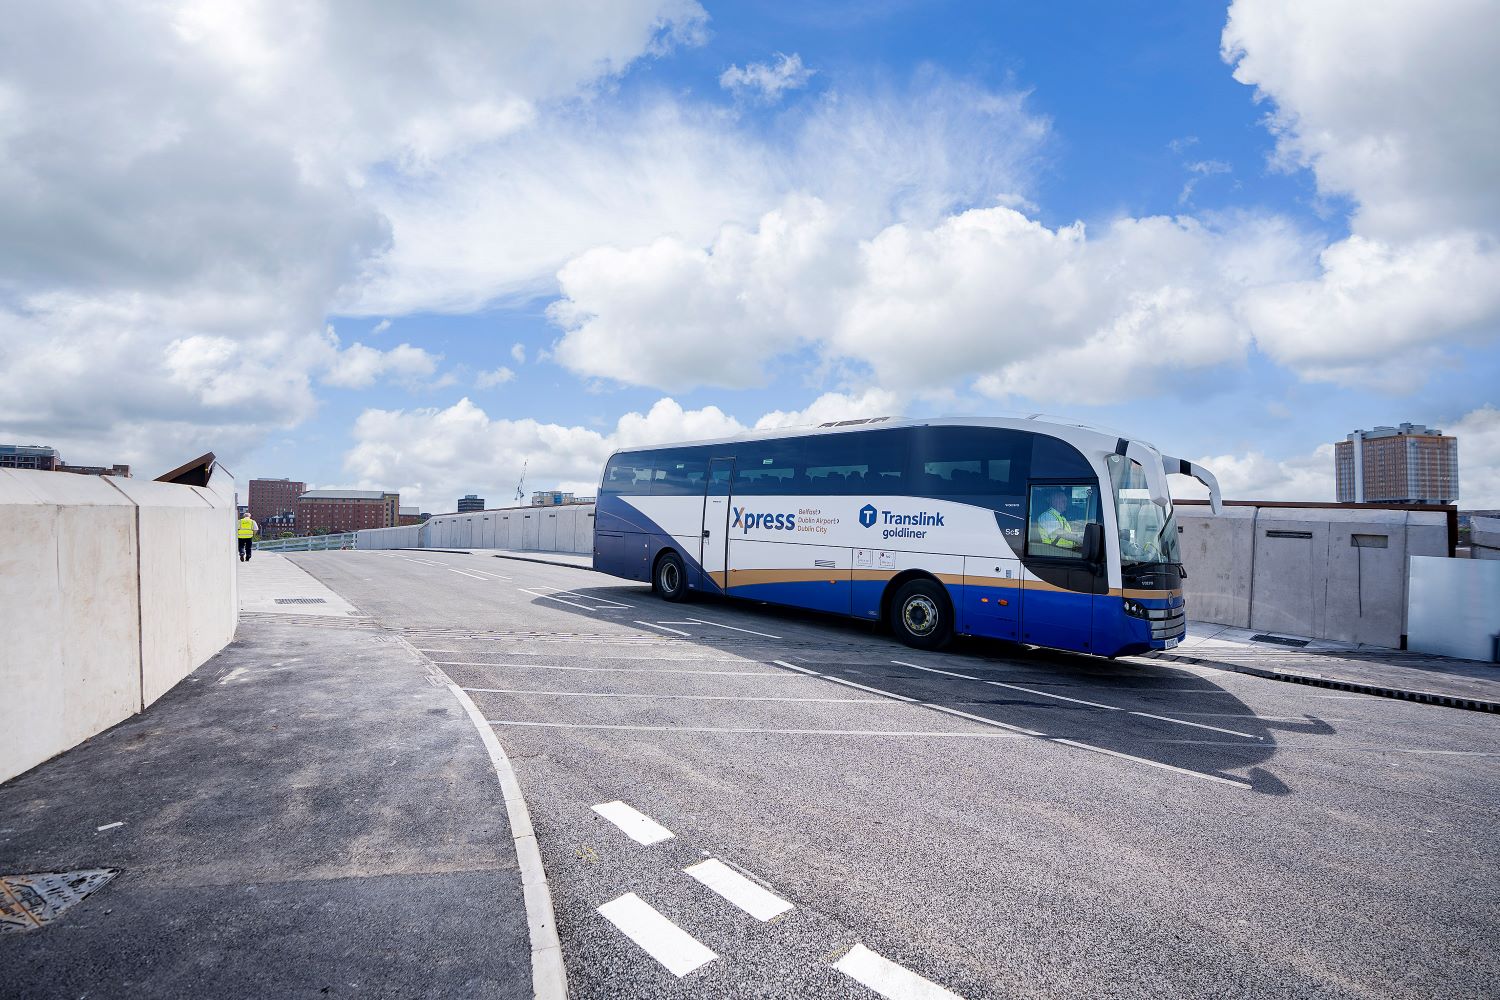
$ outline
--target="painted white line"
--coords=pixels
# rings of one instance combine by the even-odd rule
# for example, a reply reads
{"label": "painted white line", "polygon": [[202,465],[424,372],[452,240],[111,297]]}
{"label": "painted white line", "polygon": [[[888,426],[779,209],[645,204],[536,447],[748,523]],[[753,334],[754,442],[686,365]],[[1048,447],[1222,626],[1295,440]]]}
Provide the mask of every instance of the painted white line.
{"label": "painted white line", "polygon": [[497,719],[489,721],[492,726],[509,726],[539,728],[677,733],[769,734],[774,735],[918,737],[927,738],[964,738],[997,739],[1025,738],[1025,734],[1015,733],[923,731],[857,730],[778,729],[738,727],[708,727],[562,723]]}
{"label": "painted white line", "polygon": [[492,728],[466,693],[438,670],[439,674],[478,730],[497,776],[510,824],[520,872],[532,954],[533,988],[535,1000],[567,1000],[566,977],[551,895],[528,810],[513,768]]}
{"label": "painted white line", "polygon": [[470,692],[497,693],[528,695],[665,700],[695,700],[749,702],[785,702],[841,704],[888,704],[887,700],[872,698],[823,698],[748,696],[679,695],[667,694],[603,692],[585,692],[521,689],[464,688]]}
{"label": "painted white line", "polygon": [[[1152,767],[1188,776],[1247,789],[1251,787],[1250,783],[1182,768],[1161,762],[1135,756],[1080,742],[1062,738],[1053,738],[1052,742],[1072,746],[1092,752],[1145,764]],[[1249,746],[1246,744],[1235,744],[1241,746]]]}
{"label": "painted white line", "polygon": [[964,1000],[961,996],[944,988],[892,961],[881,956],[861,944],[857,944],[833,967],[888,1000]]}
{"label": "painted white line", "polygon": [[1128,711],[1131,715],[1154,719],[1207,730],[1263,741],[1264,737],[1256,735],[1209,725],[1198,723],[1176,718],[1162,716],[1139,711]]}
{"label": "painted white line", "polygon": [[602,610],[555,597],[551,595],[540,593],[524,588],[516,588],[521,592],[525,593],[538,598],[551,600],[583,610],[591,611]]}
{"label": "painted white line", "polygon": [[922,702],[922,706],[936,711],[973,721],[985,725],[1010,731],[1027,736],[1048,739],[1047,734],[1010,724],[968,713],[936,703]]}
{"label": "painted white line", "polygon": [[977,681],[982,679],[973,676],[934,668],[926,667],[904,661],[899,661],[891,660],[893,664],[910,667],[917,670],[949,676],[962,679]]}
{"label": "painted white line", "polygon": [[586,600],[621,608],[628,608],[634,606],[592,595],[587,595],[566,591],[559,591],[555,593],[577,598],[581,600]]}
{"label": "painted white line", "polygon": [[123,821],[118,821],[96,827],[96,832],[101,832],[120,827],[124,825]]}
{"label": "painted white line", "polygon": [[660,964],[679,978],[712,961],[718,956],[632,892],[597,907],[598,912]]}
{"label": "painted white line", "polygon": [[1016,685],[995,681],[984,681],[984,683],[994,686],[1006,688],[1036,695],[1111,711],[1120,711],[1121,709],[1115,706],[1054,694]]}
{"label": "painted white line", "polygon": [[845,680],[831,675],[824,674],[780,660],[772,660],[774,664],[793,670],[806,675],[816,677],[849,687],[862,690],[896,700],[912,704],[919,704],[918,700]]}
{"label": "painted white line", "polygon": [[593,806],[592,810],[615,825],[632,839],[643,845],[652,845],[674,837],[673,832],[627,804],[619,800]]}
{"label": "painted white line", "polygon": [[429,654],[436,653],[457,655],[460,651],[456,650],[436,649],[428,649],[417,647],[417,651],[422,653]]}
{"label": "painted white line", "polygon": [[734,671],[664,668],[614,667],[601,667],[522,663],[469,662],[460,661],[439,661],[440,666],[498,667],[588,672],[655,673],[731,676],[750,676],[763,677],[778,676],[785,677],[785,673],[770,671]]}
{"label": "painted white line", "polygon": [[487,578],[478,574],[451,567],[444,567],[448,571],[456,574],[461,575],[484,582],[489,582]]}
{"label": "painted white line", "polygon": [[657,629],[685,637],[690,637],[690,633],[685,632],[658,624],[655,624],[643,621],[636,621],[633,623],[651,628]]}
{"label": "painted white line", "polygon": [[793,905],[717,859],[710,859],[684,869],[685,873],[759,921],[765,921],[793,909]]}
{"label": "painted white line", "polygon": [[444,568],[443,564],[410,556],[404,556],[399,556],[399,557],[413,562],[432,567]]}
{"label": "painted white line", "polygon": [[713,626],[748,634],[774,639],[781,639],[782,637],[761,632],[737,627],[711,621],[689,618],[687,621],[691,623]]}
{"label": "painted white line", "polygon": [[487,577],[491,577],[498,580],[509,581],[513,579],[512,577],[498,574],[483,570],[476,570],[474,572],[480,573]]}

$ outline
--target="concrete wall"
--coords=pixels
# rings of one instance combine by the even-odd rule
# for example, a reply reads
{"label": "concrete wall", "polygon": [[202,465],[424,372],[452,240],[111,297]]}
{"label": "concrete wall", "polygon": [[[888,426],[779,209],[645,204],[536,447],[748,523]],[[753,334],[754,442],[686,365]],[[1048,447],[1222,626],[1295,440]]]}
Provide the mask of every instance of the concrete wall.
{"label": "concrete wall", "polygon": [[1500,518],[1476,517],[1471,519],[1470,550],[1471,558],[1486,560],[1500,560]]}
{"label": "concrete wall", "polygon": [[1411,568],[1411,579],[1409,648],[1424,652],[1488,661],[1492,661],[1495,635],[1500,632],[1500,561],[1413,557]]}
{"label": "concrete wall", "polygon": [[1447,556],[1447,515],[1433,511],[1232,506],[1216,517],[1206,506],[1180,505],[1177,510],[1184,564],[1189,574],[1184,586],[1189,618],[1263,631],[1398,647],[1406,630],[1409,556]]}
{"label": "concrete wall", "polygon": [[189,672],[232,639],[237,620],[234,484],[218,470],[208,489],[115,478],[0,469],[0,678],[8,727],[0,746],[0,782],[27,770],[150,705]]}
{"label": "concrete wall", "polygon": [[553,507],[519,507],[479,512],[435,516],[421,526],[362,530],[358,532],[358,549],[420,548],[497,549],[543,551],[590,554],[593,546],[594,504],[579,504]]}

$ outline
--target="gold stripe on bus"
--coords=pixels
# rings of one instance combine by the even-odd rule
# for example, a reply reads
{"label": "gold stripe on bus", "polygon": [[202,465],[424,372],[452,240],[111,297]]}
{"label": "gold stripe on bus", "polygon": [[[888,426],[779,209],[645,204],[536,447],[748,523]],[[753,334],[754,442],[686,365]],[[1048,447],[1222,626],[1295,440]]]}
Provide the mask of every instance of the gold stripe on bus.
{"label": "gold stripe on bus", "polygon": [[1169,599],[1183,597],[1183,590],[1179,589],[1161,590],[1137,589],[1111,590],[1111,596],[1120,596],[1133,599]]}
{"label": "gold stripe on bus", "polygon": [[1020,588],[1023,580],[1013,577],[1006,578],[983,576],[969,575],[963,578],[964,582],[972,585],[996,588]]}
{"label": "gold stripe on bus", "polygon": [[822,582],[835,583],[848,581],[848,570],[828,569],[746,569],[729,571],[729,587],[733,587],[768,584],[802,582]]}

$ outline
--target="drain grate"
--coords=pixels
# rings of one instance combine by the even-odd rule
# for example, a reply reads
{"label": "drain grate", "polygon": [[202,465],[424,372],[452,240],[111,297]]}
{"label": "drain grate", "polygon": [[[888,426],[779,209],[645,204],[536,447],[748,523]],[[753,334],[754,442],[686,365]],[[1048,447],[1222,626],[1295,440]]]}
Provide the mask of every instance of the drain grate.
{"label": "drain grate", "polygon": [[118,874],[119,869],[99,869],[56,873],[40,873],[0,876],[0,933],[29,931],[42,927],[107,883]]}
{"label": "drain grate", "polygon": [[1294,639],[1285,637],[1262,634],[1258,634],[1251,637],[1253,641],[1269,643],[1292,647],[1305,647],[1309,644],[1309,640]]}
{"label": "drain grate", "polygon": [[323,604],[327,603],[325,598],[277,598],[274,602],[281,605],[292,604]]}

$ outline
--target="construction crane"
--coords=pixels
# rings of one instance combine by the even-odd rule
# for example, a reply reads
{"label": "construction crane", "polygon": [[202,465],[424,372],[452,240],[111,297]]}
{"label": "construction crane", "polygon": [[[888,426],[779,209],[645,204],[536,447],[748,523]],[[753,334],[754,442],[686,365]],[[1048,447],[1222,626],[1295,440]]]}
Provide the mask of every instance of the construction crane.
{"label": "construction crane", "polygon": [[527,466],[529,465],[529,457],[523,461],[523,469],[515,491],[515,501],[518,506],[524,503],[524,483]]}

